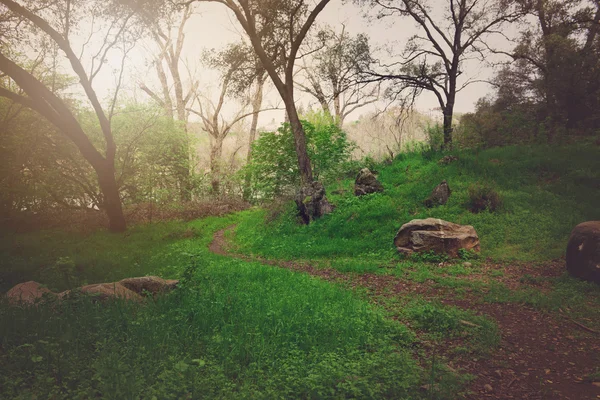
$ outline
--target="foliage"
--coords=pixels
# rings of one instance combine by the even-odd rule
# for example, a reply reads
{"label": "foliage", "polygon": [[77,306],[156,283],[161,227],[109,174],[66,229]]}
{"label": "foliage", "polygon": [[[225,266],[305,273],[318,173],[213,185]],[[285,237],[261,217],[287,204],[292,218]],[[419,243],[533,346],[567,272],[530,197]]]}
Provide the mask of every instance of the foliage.
{"label": "foliage", "polygon": [[468,207],[471,212],[476,213],[486,210],[493,212],[497,211],[502,205],[501,197],[492,185],[488,183],[478,183],[471,184],[468,188],[469,201],[468,202]]}
{"label": "foliage", "polygon": [[390,106],[384,110],[366,113],[357,120],[344,126],[350,139],[357,143],[357,147],[353,154],[354,158],[373,157],[378,160],[392,159],[397,155],[409,149],[416,144],[427,140],[426,127],[433,122],[431,118],[414,110],[408,110],[401,107],[394,107]]}
{"label": "foliage", "polygon": [[[251,175],[251,186],[254,198],[264,200],[291,193],[299,186],[300,178],[295,150],[294,140],[289,123],[285,123],[275,132],[263,132],[260,138],[253,143],[251,163],[242,170],[242,176]],[[344,161],[348,160],[353,145],[348,141],[345,133],[334,123],[322,121],[311,122],[303,120],[303,126],[306,134],[308,150],[313,169],[314,179],[327,181],[339,174]]]}
{"label": "foliage", "polygon": [[449,260],[448,256],[444,254],[439,254],[433,251],[426,251],[422,252],[416,252],[410,255],[410,259],[419,262],[439,263],[444,262]]}
{"label": "foliage", "polygon": [[580,140],[582,136],[595,136],[600,128],[600,58],[597,50],[600,46],[600,38],[597,27],[600,16],[600,4],[586,1],[536,1],[524,7],[532,17],[533,24],[522,32],[515,47],[507,53],[514,61],[501,69],[494,78],[496,90],[494,96],[479,100],[475,113],[467,116],[463,141],[467,145],[479,145],[487,147],[511,144],[562,142],[569,139]]}
{"label": "foliage", "polygon": [[[103,198],[93,170],[66,137],[50,127],[46,121],[34,112],[16,107],[5,100],[0,99],[0,110],[7,115],[14,115],[2,127],[3,133],[0,137],[0,153],[5,161],[0,168],[1,185],[0,198],[0,213],[8,225],[30,215],[49,215],[65,208],[86,210],[103,208]],[[151,203],[163,205],[179,199],[180,183],[178,172],[184,167],[187,171],[188,157],[182,157],[181,149],[188,145],[191,139],[180,125],[160,115],[160,110],[141,104],[126,104],[116,108],[116,113],[112,120],[112,132],[117,145],[116,162],[116,174],[122,200],[127,205],[138,203]],[[77,116],[80,123],[93,143],[100,146],[104,139],[98,122],[91,111],[81,108]],[[198,189],[198,181],[192,189]]]}
{"label": "foliage", "polygon": [[444,135],[443,126],[439,124],[432,125],[427,125],[426,131],[427,135],[427,139],[430,149],[436,152],[441,151],[444,144]]}

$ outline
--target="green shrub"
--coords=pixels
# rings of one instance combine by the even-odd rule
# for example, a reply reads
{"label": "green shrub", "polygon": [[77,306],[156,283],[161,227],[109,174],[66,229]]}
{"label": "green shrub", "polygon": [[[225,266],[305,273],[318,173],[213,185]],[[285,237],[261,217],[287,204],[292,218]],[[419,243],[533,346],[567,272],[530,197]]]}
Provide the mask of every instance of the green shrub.
{"label": "green shrub", "polygon": [[497,211],[502,205],[502,201],[500,196],[492,185],[476,183],[469,186],[468,191],[469,198],[468,207],[471,212],[476,213],[486,210],[493,212]]}
{"label": "green shrub", "polygon": [[444,142],[444,137],[443,126],[439,124],[432,125],[434,126],[428,125],[426,130],[428,141],[429,146],[431,150],[435,152],[441,150],[443,146]]}
{"label": "green shrub", "polygon": [[468,250],[466,249],[462,248],[458,250],[458,255],[461,260],[467,261],[471,260],[475,260],[479,258],[479,254],[472,250]]}
{"label": "green shrub", "polygon": [[430,251],[418,252],[411,254],[410,258],[414,261],[421,262],[438,263],[448,261],[449,259],[448,255],[444,254],[439,254],[431,250]]}
{"label": "green shrub", "polygon": [[[259,139],[255,141],[252,147],[252,161],[241,172],[241,176],[250,176],[252,197],[256,199],[271,199],[291,192],[300,184],[300,179],[293,135],[291,127],[288,123],[284,123],[276,132],[264,132]],[[307,141],[307,148],[312,167],[315,180],[325,181],[341,174],[343,165],[349,158],[353,147],[346,135],[336,124],[319,121],[317,125],[307,121],[302,121]]]}

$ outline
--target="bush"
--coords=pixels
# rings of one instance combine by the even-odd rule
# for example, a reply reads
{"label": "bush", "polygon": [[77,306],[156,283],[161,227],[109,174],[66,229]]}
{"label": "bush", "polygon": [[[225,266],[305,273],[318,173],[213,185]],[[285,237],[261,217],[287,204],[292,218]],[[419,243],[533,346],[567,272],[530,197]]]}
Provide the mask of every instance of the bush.
{"label": "bush", "polygon": [[486,210],[493,212],[497,211],[502,205],[502,201],[500,196],[492,186],[488,184],[475,183],[469,186],[468,191],[469,197],[468,208],[471,212],[476,213]]}
{"label": "bush", "polygon": [[[252,198],[262,200],[269,199],[288,194],[300,185],[300,181],[293,135],[291,127],[288,123],[284,123],[276,132],[264,132],[259,139],[255,141],[252,147],[252,161],[241,172],[242,176],[250,175]],[[306,136],[308,154],[310,158],[315,180],[327,181],[341,174],[342,167],[349,158],[353,146],[348,140],[346,134],[333,122],[318,121],[314,124],[307,121],[302,121]]]}
{"label": "bush", "polygon": [[444,135],[443,126],[439,124],[432,125],[428,125],[426,129],[427,136],[430,149],[434,152],[440,151],[442,149],[444,142]]}

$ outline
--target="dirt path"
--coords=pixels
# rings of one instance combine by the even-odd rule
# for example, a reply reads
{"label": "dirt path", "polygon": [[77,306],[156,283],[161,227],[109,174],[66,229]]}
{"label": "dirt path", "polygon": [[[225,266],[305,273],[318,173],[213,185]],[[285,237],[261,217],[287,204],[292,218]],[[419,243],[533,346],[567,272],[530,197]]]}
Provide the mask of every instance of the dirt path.
{"label": "dirt path", "polygon": [[[358,275],[345,274],[333,269],[321,269],[303,263],[267,260],[228,252],[224,233],[236,227],[232,227],[216,232],[209,248],[211,252],[250,261],[259,261],[266,264],[305,273],[330,281],[347,285],[365,287],[371,297],[417,294],[438,299],[443,303],[471,310],[495,319],[501,332],[501,341],[497,349],[488,357],[480,358],[450,354],[451,350],[461,344],[449,342],[447,348],[440,350],[452,360],[452,367],[460,373],[468,373],[476,376],[471,385],[467,399],[551,399],[574,400],[600,399],[600,383],[587,381],[585,377],[600,370],[600,335],[589,331],[564,315],[544,313],[528,306],[517,304],[484,303],[475,298],[468,300],[455,300],[450,289],[446,293],[425,283],[417,283],[389,275],[362,274]],[[541,268],[543,274],[548,274],[551,268]]]}

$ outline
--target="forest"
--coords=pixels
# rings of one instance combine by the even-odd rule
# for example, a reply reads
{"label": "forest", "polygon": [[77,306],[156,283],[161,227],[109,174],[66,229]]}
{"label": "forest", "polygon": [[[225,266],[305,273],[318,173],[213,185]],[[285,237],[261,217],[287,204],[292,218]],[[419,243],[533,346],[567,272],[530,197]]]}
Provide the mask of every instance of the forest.
{"label": "forest", "polygon": [[600,0],[0,0],[0,399],[600,399]]}

